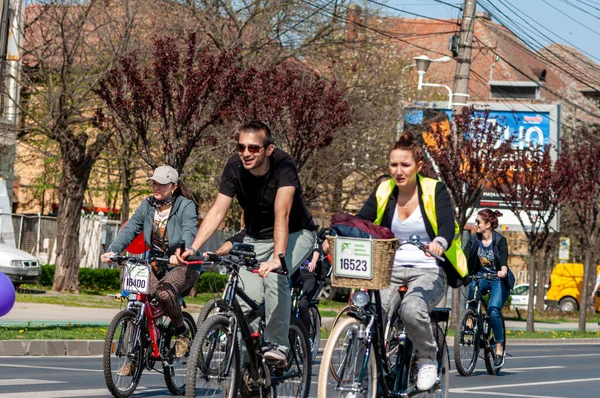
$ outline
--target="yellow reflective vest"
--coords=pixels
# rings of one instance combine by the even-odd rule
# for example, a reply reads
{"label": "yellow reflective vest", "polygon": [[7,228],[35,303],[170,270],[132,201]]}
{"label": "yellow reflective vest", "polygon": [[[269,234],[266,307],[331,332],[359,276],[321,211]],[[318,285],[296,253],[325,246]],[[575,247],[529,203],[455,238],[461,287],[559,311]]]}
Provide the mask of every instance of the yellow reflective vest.
{"label": "yellow reflective vest", "polygon": [[[422,193],[422,200],[426,216],[432,228],[434,234],[437,235],[438,231],[435,198],[436,186],[439,181],[434,179],[424,177],[419,174],[418,177]],[[445,256],[460,276],[464,278],[468,274],[466,257],[462,249],[459,226],[455,221],[455,235],[453,240],[444,254]],[[380,225],[390,196],[395,187],[394,179],[390,179],[381,183],[378,187],[376,192],[377,208],[376,218],[374,225]]]}

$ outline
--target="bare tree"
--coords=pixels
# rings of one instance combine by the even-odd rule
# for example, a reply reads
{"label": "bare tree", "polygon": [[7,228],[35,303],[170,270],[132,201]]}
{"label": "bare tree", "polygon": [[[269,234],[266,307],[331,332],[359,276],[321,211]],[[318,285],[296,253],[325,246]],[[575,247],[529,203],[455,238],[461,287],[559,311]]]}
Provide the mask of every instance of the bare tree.
{"label": "bare tree", "polygon": [[30,98],[20,107],[24,118],[22,138],[40,133],[55,141],[60,149],[60,167],[62,176],[59,187],[59,201],[56,269],[53,290],[78,292],[79,250],[79,226],[81,209],[92,167],[110,138],[110,133],[94,131],[92,124],[93,108],[97,102],[92,89],[118,56],[127,46],[133,16],[127,12],[127,3],[122,7],[101,1],[82,2],[64,0],[51,2],[30,3],[26,10],[26,20],[24,36],[24,70],[22,86]]}
{"label": "bare tree", "polygon": [[596,275],[596,265],[600,257],[600,232],[599,228],[600,222],[600,161],[600,144],[597,138],[599,133],[597,127],[593,131],[582,129],[571,135],[570,139],[562,141],[563,182],[567,187],[565,196],[568,200],[568,206],[572,209],[581,233],[582,246],[584,250],[584,272],[581,296],[578,331],[585,331],[586,325],[586,316],[588,304],[592,292],[590,288]]}
{"label": "bare tree", "polygon": [[[492,182],[494,187],[501,195],[519,221],[527,238],[529,255],[528,263],[529,285],[535,287],[536,277],[536,263],[539,259],[539,253],[544,247],[546,241],[552,232],[551,223],[556,216],[564,198],[566,184],[562,178],[564,174],[562,168],[563,162],[562,158],[554,163],[551,158],[551,148],[548,144],[544,146],[532,146],[513,152],[510,159],[511,163],[510,171]],[[534,332],[534,294],[529,294],[527,325],[527,331]]]}

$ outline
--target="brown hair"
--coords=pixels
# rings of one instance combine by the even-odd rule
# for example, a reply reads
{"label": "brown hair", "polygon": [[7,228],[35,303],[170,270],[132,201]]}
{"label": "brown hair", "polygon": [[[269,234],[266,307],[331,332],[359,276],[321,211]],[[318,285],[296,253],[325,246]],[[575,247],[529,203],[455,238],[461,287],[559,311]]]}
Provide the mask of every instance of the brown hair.
{"label": "brown hair", "polygon": [[404,131],[397,142],[394,143],[390,151],[390,153],[395,150],[400,149],[410,151],[412,152],[415,163],[419,163],[419,162],[424,160],[424,155],[423,150],[419,144],[415,140],[412,134],[408,131]]}
{"label": "brown hair", "polygon": [[482,218],[484,222],[486,222],[490,223],[492,231],[493,230],[495,230],[498,226],[498,218],[502,216],[502,213],[497,210],[485,209],[478,212],[478,215]]}
{"label": "brown hair", "polygon": [[263,131],[265,135],[265,139],[263,145],[266,147],[274,143],[274,142],[271,130],[267,124],[259,120],[251,120],[239,126],[237,130],[236,139],[241,132],[253,133],[257,133]]}

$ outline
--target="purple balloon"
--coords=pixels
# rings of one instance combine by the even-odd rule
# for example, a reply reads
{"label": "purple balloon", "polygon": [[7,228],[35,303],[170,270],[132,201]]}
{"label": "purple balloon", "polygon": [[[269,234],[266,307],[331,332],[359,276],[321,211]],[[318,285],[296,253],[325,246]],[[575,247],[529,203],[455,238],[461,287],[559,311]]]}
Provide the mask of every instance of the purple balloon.
{"label": "purple balloon", "polygon": [[0,272],[0,317],[1,317],[9,313],[13,306],[14,305],[16,296],[14,287],[10,279],[4,274]]}

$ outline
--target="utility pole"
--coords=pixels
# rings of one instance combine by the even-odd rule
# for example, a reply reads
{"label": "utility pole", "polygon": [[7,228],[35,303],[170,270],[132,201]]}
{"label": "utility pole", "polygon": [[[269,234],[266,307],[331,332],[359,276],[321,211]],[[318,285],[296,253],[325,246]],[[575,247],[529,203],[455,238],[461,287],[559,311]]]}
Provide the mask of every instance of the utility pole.
{"label": "utility pole", "polygon": [[464,0],[463,13],[460,28],[457,62],[456,66],[453,91],[455,100],[452,111],[455,114],[459,113],[468,101],[468,88],[469,82],[473,40],[476,4],[476,0]]}

